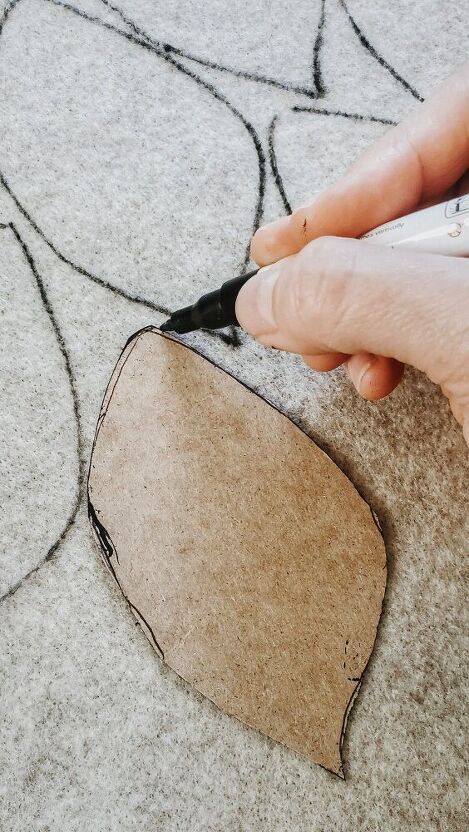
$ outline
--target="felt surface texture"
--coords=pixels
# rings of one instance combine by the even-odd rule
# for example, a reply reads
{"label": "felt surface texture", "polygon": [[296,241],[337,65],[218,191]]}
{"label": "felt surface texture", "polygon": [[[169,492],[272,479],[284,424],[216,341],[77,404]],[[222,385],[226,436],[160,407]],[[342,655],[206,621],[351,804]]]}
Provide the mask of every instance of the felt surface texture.
{"label": "felt surface texture", "polygon": [[295,357],[264,349],[245,336],[195,334],[184,339],[295,420],[347,475],[381,520],[388,558],[388,585],[375,650],[350,720],[344,747],[346,783],[220,712],[158,660],[99,559],[90,534],[83,498],[91,444],[104,390],[128,337],[141,327],[162,323],[165,313],[239,272],[255,225],[277,217],[329,182],[376,136],[413,109],[467,52],[468,3],[344,0],[276,5],[215,0],[205,4],[119,1],[0,0],[0,302],[2,311],[1,512],[0,827],[8,832],[74,830],[285,830],[465,830],[467,826],[467,628],[468,452],[445,399],[427,379],[409,369],[400,388],[385,401],[371,405],[356,397],[342,371],[314,375]]}
{"label": "felt surface texture", "polygon": [[347,717],[362,680],[376,636],[386,582],[386,557],[382,538],[368,505],[330,459],[290,420],[236,380],[179,342],[147,328],[131,338],[116,366],[105,395],[91,457],[88,490],[90,520],[104,560],[157,653],[174,670],[221,709],[343,777],[341,752]]}

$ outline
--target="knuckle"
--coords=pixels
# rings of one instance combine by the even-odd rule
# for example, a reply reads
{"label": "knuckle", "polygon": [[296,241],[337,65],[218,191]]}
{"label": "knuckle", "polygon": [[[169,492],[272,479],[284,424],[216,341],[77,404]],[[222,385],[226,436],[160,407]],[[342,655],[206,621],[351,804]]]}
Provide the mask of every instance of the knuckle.
{"label": "knuckle", "polygon": [[303,332],[314,326],[315,332],[323,347],[334,348],[336,341],[335,335],[342,327],[346,318],[355,270],[354,246],[347,241],[332,237],[322,237],[311,242],[298,256],[297,270],[292,301],[294,305],[293,313]]}

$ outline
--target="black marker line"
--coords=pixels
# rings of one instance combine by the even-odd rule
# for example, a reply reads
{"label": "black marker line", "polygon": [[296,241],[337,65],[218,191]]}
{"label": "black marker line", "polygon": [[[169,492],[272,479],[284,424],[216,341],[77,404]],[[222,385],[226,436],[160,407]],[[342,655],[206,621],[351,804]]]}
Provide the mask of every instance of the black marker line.
{"label": "black marker line", "polygon": [[88,517],[98,545],[103,560],[108,568],[121,592],[131,611],[136,613],[150,633],[155,648],[164,661],[164,654],[162,649],[155,636],[153,629],[137,607],[133,604],[125,593],[118,578],[111,558],[114,556],[119,564],[119,560],[116,549],[108,532],[98,517],[98,513],[95,508],[88,495]]}
{"label": "black marker line", "polygon": [[137,607],[124,595],[130,608],[138,618],[142,621],[144,625],[150,633],[151,639],[155,648],[159,654],[161,659],[164,661],[164,653],[160,645],[155,636],[154,630]]}
{"label": "black marker line", "polygon": [[327,93],[327,89],[324,83],[322,71],[321,55],[324,43],[323,34],[325,23],[325,0],[321,0],[321,8],[317,31],[313,49],[313,79],[318,98],[323,98]]}
{"label": "black marker line", "polygon": [[392,77],[418,101],[423,102],[423,98],[413,86],[397,72],[394,68],[376,49],[367,38],[350,13],[344,0],[337,0],[346,14],[351,25],[361,44],[369,53],[383,68],[387,70]]}
{"label": "black marker line", "polygon": [[[326,108],[293,106],[290,111],[297,113],[304,113],[318,115],[324,115],[334,117],[342,117],[358,122],[367,122],[378,123],[389,126],[395,126],[396,123],[390,120],[371,115],[367,115],[336,110],[330,110]],[[271,123],[269,130],[269,156],[274,179],[285,206],[287,214],[291,214],[291,209],[290,204],[277,163],[274,144],[274,134],[277,116],[275,116]]]}
{"label": "black marker line", "polygon": [[81,421],[80,406],[74,374],[65,342],[50,302],[43,282],[31,253],[25,242],[20,235],[15,225],[12,221],[6,227],[10,228],[20,248],[33,277],[45,311],[47,315],[63,360],[72,398],[77,438],[78,479],[77,486],[77,491],[72,509],[60,534],[42,559],[9,589],[0,599],[0,603],[13,596],[19,588],[47,562],[51,560],[64,541],[75,522],[84,492],[85,482],[85,468],[84,445],[81,427]]}
{"label": "black marker line", "polygon": [[309,98],[316,99],[320,95],[316,90],[306,86],[305,87],[278,80],[246,71],[239,70],[221,65],[207,59],[203,59],[170,44],[164,44],[165,48],[178,56],[194,62],[209,69],[229,73],[242,79],[271,86],[286,91],[304,95]]}
{"label": "black marker line", "polygon": [[[247,121],[241,113],[212,85],[204,81],[170,56],[166,55],[165,60],[198,83],[210,92],[218,100],[225,104],[232,113],[240,119],[250,136],[253,142],[258,158],[258,187],[257,202],[252,229],[251,236],[256,232],[259,227],[262,220],[266,178],[266,161],[261,142],[255,129],[251,123]],[[248,242],[243,263],[241,268],[246,269],[250,261],[250,242]]]}
{"label": "black marker line", "polygon": [[291,214],[292,210],[284,187],[282,178],[278,168],[275,147],[275,129],[278,117],[278,115],[275,115],[270,123],[268,131],[268,138],[269,160],[272,174],[274,181],[283,203],[286,214]]}
{"label": "black marker line", "polygon": [[[139,27],[118,8],[107,0],[99,0],[103,5],[118,14],[126,25],[130,27],[139,38],[143,38],[145,45],[182,73],[204,88],[217,100],[224,104],[235,117],[240,120],[250,136],[255,148],[258,159],[259,177],[257,202],[252,232],[252,236],[259,226],[262,219],[263,203],[265,192],[266,162],[261,142],[255,128],[233,104],[210,82],[206,81],[171,56],[165,47],[162,52],[160,43],[154,40],[143,30]],[[248,243],[242,267],[245,270],[250,260],[250,247]],[[58,5],[63,5],[60,0],[47,0]],[[139,45],[143,45],[142,41],[138,40]],[[175,51],[171,47],[171,52]]]}
{"label": "black marker line", "polygon": [[87,279],[100,286],[129,301],[145,306],[153,311],[166,315],[170,314],[170,310],[167,307],[157,304],[138,295],[134,295],[114,285],[92,273],[75,263],[62,254],[45,234],[32,217],[27,211],[14,193],[4,174],[0,171],[0,184],[6,191],[12,199],[19,211],[38,235],[58,258],[62,262]]}
{"label": "black marker line", "polygon": [[[129,41],[146,49],[157,55],[206,89],[218,100],[227,106],[231,113],[241,121],[252,139],[258,158],[259,178],[257,199],[252,234],[258,229],[262,218],[266,170],[265,158],[261,143],[255,129],[233,105],[212,85],[202,79],[168,55],[146,36],[144,40],[123,31],[99,18],[90,15],[61,0],[43,0],[57,7],[62,8],[86,20],[124,37]],[[130,301],[137,303],[166,316],[171,314],[169,309],[161,304],[157,304],[138,295],[134,295],[89,272],[63,255],[47,237],[16,197],[0,170],[0,182],[10,195],[21,212],[39,235],[59,259],[83,276],[110,291]],[[242,343],[239,333],[232,328],[229,332],[205,331],[209,337],[219,340],[232,347],[239,347]],[[0,22],[0,37],[9,14],[22,0],[11,0]],[[248,243],[241,269],[245,269],[250,260],[250,252]],[[119,13],[118,7],[109,7],[117,13]],[[125,15],[122,22],[127,23]],[[106,5],[105,0],[100,0]]]}
{"label": "black marker line", "polygon": [[136,25],[134,21],[126,16],[122,10],[109,2],[109,0],[99,0],[111,10],[118,14],[125,23],[137,34],[149,40],[153,45],[157,44],[167,52],[177,56],[191,61],[208,69],[227,73],[246,80],[264,84],[280,89],[304,95],[310,98],[314,98],[318,97],[319,92],[307,86],[300,86],[287,82],[282,81],[257,73],[238,69],[221,64],[208,59],[203,58],[167,42],[161,41],[156,41],[142,29]]}
{"label": "black marker line", "polygon": [[[140,296],[132,294],[89,272],[64,256],[46,236],[45,234],[15,195],[1,170],[0,171],[0,184],[11,197],[19,211],[42,240],[58,258],[62,262],[87,279],[114,294],[130,302],[138,304],[167,317],[171,314],[171,310],[163,305],[157,304]],[[219,340],[229,346],[235,347],[240,346],[242,342],[237,331],[235,331],[236,337],[234,337],[228,332],[208,330],[203,330],[206,335]]]}
{"label": "black marker line", "polygon": [[393,120],[382,117],[378,117],[373,115],[354,113],[340,110],[332,110],[325,108],[313,107],[292,106],[292,112],[303,113],[309,113],[330,116],[339,116],[359,122],[367,122],[378,123],[390,126],[396,126],[397,123]]}
{"label": "black marker line", "polygon": [[0,37],[3,30],[4,25],[6,22],[11,12],[20,1],[21,0],[11,0],[5,7],[2,16],[0,20]]}

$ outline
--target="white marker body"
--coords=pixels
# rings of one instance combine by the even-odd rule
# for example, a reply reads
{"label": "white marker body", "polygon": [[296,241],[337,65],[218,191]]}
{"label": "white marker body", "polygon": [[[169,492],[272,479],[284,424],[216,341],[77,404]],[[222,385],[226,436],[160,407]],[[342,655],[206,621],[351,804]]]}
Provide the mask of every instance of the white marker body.
{"label": "white marker body", "polygon": [[382,225],[365,234],[361,238],[377,244],[408,249],[424,251],[430,253],[462,257],[469,256],[469,194],[442,203],[410,214]]}

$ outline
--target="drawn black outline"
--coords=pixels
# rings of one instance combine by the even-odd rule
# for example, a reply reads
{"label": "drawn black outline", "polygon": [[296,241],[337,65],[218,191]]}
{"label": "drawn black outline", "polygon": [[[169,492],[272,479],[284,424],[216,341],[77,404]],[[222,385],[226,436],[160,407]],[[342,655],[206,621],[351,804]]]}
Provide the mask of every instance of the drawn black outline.
{"label": "drawn black outline", "polygon": [[[117,34],[157,55],[207,90],[213,97],[228,108],[234,117],[240,120],[250,136],[257,154],[259,179],[257,198],[252,230],[253,235],[261,223],[265,191],[266,169],[266,162],[262,145],[255,129],[233,105],[212,85],[202,79],[154,45],[150,39],[145,40],[125,32],[99,18],[91,16],[60,0],[41,0],[70,12]],[[170,314],[169,308],[145,298],[131,293],[95,275],[66,257],[45,234],[15,195],[4,174],[0,171],[0,183],[9,194],[24,217],[58,258],[82,276],[122,297],[166,316]],[[236,328],[232,327],[227,332],[203,330],[209,337],[217,339],[232,347],[239,347],[242,343],[242,337]],[[0,39],[3,33],[4,25],[14,8],[20,4],[23,0],[12,0],[5,9],[3,17],[0,21]],[[250,249],[248,243],[241,269],[245,270],[250,259]]]}
{"label": "drawn black outline", "polygon": [[[109,559],[114,555],[119,563],[117,553],[108,531],[97,516],[98,512],[93,503],[90,491],[90,476],[94,453],[99,433],[115,388],[127,361],[140,338],[150,332],[175,343],[192,352],[235,381],[288,421],[310,441],[313,441],[308,432],[275,404],[244,382],[240,380],[231,372],[215,363],[212,359],[201,352],[196,346],[185,343],[180,337],[159,331],[156,327],[149,325],[139,330],[129,337],[118,359],[104,394],[90,455],[90,462],[86,484],[89,510],[93,516],[91,523],[102,556],[109,568],[117,584],[121,588],[114,569]],[[383,569],[386,573],[383,592],[376,622],[375,633],[370,650],[359,677],[347,677],[348,681],[355,684],[345,708],[338,741],[339,753],[341,764],[337,772],[316,761],[314,763],[340,779],[345,780],[344,763],[342,759],[342,752],[348,719],[362,684],[364,676],[374,653],[376,641],[381,622],[387,587],[387,568],[388,556],[382,529],[376,514],[359,489],[324,450],[320,449],[352,485],[369,510],[374,524],[383,542],[385,561]],[[164,651],[157,641],[153,631],[138,610],[136,610],[146,625],[151,635],[151,639],[155,644],[164,662]],[[173,671],[191,686],[196,687],[176,671]],[[218,704],[204,694],[201,694],[219,708]],[[94,524],[96,518],[100,527],[97,533]],[[124,599],[133,607],[121,589]],[[270,737],[268,738],[281,745],[281,742]],[[239,717],[229,715],[235,719]]]}
{"label": "drawn black outline", "polygon": [[[321,0],[321,8],[317,31],[313,49],[313,78],[317,93],[315,98],[323,98],[327,93],[322,73],[321,56],[323,44],[323,34],[326,18],[326,0]],[[286,214],[291,214],[292,211],[278,166],[275,148],[274,134],[278,115],[275,114],[268,128],[268,152],[270,168],[274,182],[283,204]],[[359,29],[342,0],[338,0],[346,13],[354,31],[359,37],[361,43],[372,55],[392,76],[396,80],[421,101],[424,101],[409,83],[398,74],[396,70],[381,57]],[[396,122],[392,120],[371,115],[367,116],[345,112],[296,105],[291,108],[293,112],[313,112],[346,117],[358,121],[367,121],[379,123],[386,125],[395,126]],[[136,35],[144,38],[156,48],[161,42],[155,41],[129,18],[123,11],[108,0],[98,0],[106,7],[119,15],[122,21],[132,29]],[[204,62],[168,44],[163,44],[163,48],[216,70],[224,70],[221,66],[213,62]],[[236,328],[231,328],[231,333],[235,338],[237,332]],[[245,270],[249,261],[248,255],[243,266]],[[303,91],[290,87],[290,91],[301,92]]]}
{"label": "drawn black outline", "polygon": [[[263,200],[265,189],[265,159],[261,143],[254,128],[244,117],[212,84],[205,81],[168,54],[172,53],[212,69],[229,72],[237,76],[264,83],[271,83],[276,86],[313,97],[310,91],[260,76],[253,75],[201,59],[170,44],[155,41],[132,22],[122,11],[107,0],[99,0],[103,5],[118,14],[126,25],[132,28],[136,35],[128,33],[61,0],[44,0],[111,31],[144,48],[149,49],[206,89],[218,100],[225,104],[236,117],[240,118],[254,142],[259,162],[259,195],[253,227],[255,231],[261,221]],[[82,276],[121,297],[165,315],[171,313],[168,308],[139,296],[130,293],[89,272],[63,255],[46,236],[15,195],[4,175],[0,171],[0,183],[11,197],[22,215],[58,258]],[[373,47],[356,23],[343,0],[338,0],[360,42],[381,65],[406,89],[419,100],[423,99],[416,91]],[[325,23],[325,0],[322,0],[320,19],[313,50],[313,75],[317,88],[315,96],[325,92],[320,58],[323,44],[323,30]],[[269,130],[269,158],[272,174],[286,211],[291,209],[277,165],[274,142],[274,134],[277,116],[273,117]],[[393,124],[390,120],[341,111],[331,111],[319,108],[294,106],[292,111],[340,116],[357,120]],[[232,333],[212,332],[208,334],[234,346],[240,343],[237,331],[233,329]],[[10,0],[4,10],[0,23],[0,37],[10,13],[22,0]],[[24,248],[25,257],[27,251],[32,263],[34,262],[28,248]],[[245,256],[245,265],[249,259],[249,248]],[[16,230],[20,245],[25,245]],[[44,287],[41,281],[42,290],[48,302]],[[14,224],[10,222],[9,227],[15,228]],[[52,556],[53,550],[46,557]]]}
{"label": "drawn black outline", "polygon": [[[246,80],[269,85],[287,91],[304,95],[310,98],[322,97],[321,84],[316,85],[316,70],[313,74],[315,89],[281,81],[258,73],[249,72],[220,64],[193,54],[172,44],[161,41],[156,41],[130,19],[119,7],[115,6],[108,0],[98,0],[104,5],[119,15],[124,22],[133,29],[133,31],[156,45],[157,44],[166,51],[210,69],[231,74]],[[316,41],[318,40],[319,30],[323,24],[320,19]],[[316,42],[313,51],[314,55],[320,47],[316,50]],[[320,0],[324,4],[326,0]],[[318,77],[320,78],[320,71]]]}
{"label": "drawn black outline", "polygon": [[[233,115],[241,120],[253,142],[258,156],[259,172],[259,182],[258,195],[252,234],[259,228],[262,217],[266,178],[266,164],[262,145],[255,129],[219,90],[170,56],[169,52],[202,62],[172,45],[156,41],[141,29],[120,9],[108,0],[99,0],[103,6],[118,14],[125,25],[133,30],[134,36],[99,18],[91,15],[62,0],[43,0],[73,13],[86,20],[116,33],[134,43],[150,50],[203,87],[218,100],[226,105]],[[170,314],[170,310],[166,307],[130,293],[94,275],[65,257],[46,236],[21,204],[10,187],[5,185],[5,176],[0,172],[0,182],[7,190],[21,212],[55,254],[64,262],[80,274],[123,297],[165,315]],[[279,193],[286,212],[291,214],[291,208],[277,164],[274,142],[276,115],[269,126],[268,142],[270,167],[275,185]],[[384,66],[398,82],[422,100],[415,91],[376,51],[364,36],[347,9],[344,0],[337,0],[346,13],[355,32],[361,39],[362,44],[370,51],[374,58]],[[322,0],[320,19],[313,51],[313,70],[317,84],[325,92],[323,83],[320,56],[323,40],[323,30],[325,23],[325,0]],[[294,106],[292,110],[298,112],[303,111],[318,112],[362,120],[376,121],[385,124],[394,124],[392,121],[373,116],[366,117],[341,111],[328,111],[320,108]],[[216,338],[233,347],[237,347],[243,342],[237,329],[232,326],[228,332],[218,332],[208,331],[209,337]],[[19,4],[22,0],[10,0],[4,11],[0,24],[0,38],[6,21],[14,8]],[[250,252],[248,243],[242,268],[246,269],[250,259]],[[219,69],[219,65],[210,62],[210,68]]]}
{"label": "drawn black outline", "polygon": [[348,20],[360,43],[368,52],[401,86],[420,102],[424,101],[423,97],[417,91],[377,50],[368,39],[351,14],[345,0],[338,0],[338,2],[347,16]]}
{"label": "drawn black outline", "polygon": [[[171,57],[164,48],[146,34],[141,35],[140,31],[118,8],[103,0],[99,0],[104,6],[121,15],[123,22],[135,29],[136,35],[126,32],[100,18],[92,16],[62,0],[41,0],[50,4],[68,11],[85,20],[121,36],[130,42],[152,52],[204,88],[218,101],[226,106],[233,116],[243,124],[252,141],[258,157],[259,173],[259,187],[252,234],[257,229],[262,217],[263,200],[265,188],[265,173],[266,161],[261,142],[254,127],[243,115],[212,83],[206,81]],[[5,9],[3,17],[0,21],[0,38],[3,32],[4,25],[14,8],[20,4],[23,0],[10,0],[9,4]],[[245,256],[244,267],[249,261],[249,246]],[[83,268],[80,273],[90,276]],[[154,303],[151,308],[158,310]],[[133,300],[132,296],[127,295],[128,299]],[[91,278],[100,281],[95,276]],[[100,283],[105,286],[105,281]],[[169,311],[165,309],[165,315]],[[138,302],[140,298],[135,298]],[[71,265],[70,261],[66,261]]]}
{"label": "drawn black outline", "polygon": [[151,626],[137,607],[130,600],[124,591],[118,578],[112,562],[112,557],[115,556],[118,562],[117,552],[114,544],[108,532],[99,519],[96,511],[91,501],[88,496],[88,515],[90,524],[100,553],[104,562],[115,581],[122,595],[132,612],[137,615],[147,629],[150,634],[152,643],[160,657],[164,662],[164,654],[162,649],[156,638],[153,630]]}
{"label": "drawn black outline", "polygon": [[[286,215],[292,214],[291,204],[286,191],[278,164],[275,146],[275,132],[279,115],[275,115],[270,124],[268,132],[268,138],[269,158],[272,176],[283,203]],[[365,122],[378,123],[389,126],[396,126],[396,122],[392,120],[371,115],[355,113],[337,110],[330,110],[326,108],[293,106],[290,112],[299,113],[305,113],[337,117],[341,117],[358,122]]]}
{"label": "drawn black outline", "polygon": [[71,363],[66,344],[45,288],[43,280],[39,273],[34,259],[26,243],[21,236],[14,222],[2,225],[3,229],[10,229],[21,251],[25,261],[32,275],[44,309],[52,329],[58,347],[62,357],[71,395],[75,423],[77,443],[76,447],[78,467],[77,489],[70,513],[60,534],[39,562],[22,577],[15,582],[4,595],[0,597],[0,603],[13,596],[23,583],[39,570],[45,563],[51,560],[65,540],[76,519],[85,489],[86,479],[85,481],[86,462],[84,451],[84,444],[81,426],[81,420],[80,405],[75,376]]}
{"label": "drawn black outline", "polygon": [[398,124],[394,120],[383,117],[380,117],[368,114],[363,114],[339,110],[335,110],[319,107],[304,107],[296,105],[291,108],[292,113],[293,112],[301,113],[299,112],[311,113],[319,115],[323,115],[347,118],[359,122],[365,122],[378,123],[389,126],[395,126]]}
{"label": "drawn black outline", "polygon": [[[164,307],[157,308],[157,305],[137,297],[132,297],[123,290],[120,290],[98,277],[87,272],[76,265],[63,256],[45,236],[31,217],[23,207],[6,182],[5,178],[0,172],[0,182],[7,191],[14,201],[21,213],[34,229],[43,239],[52,251],[63,261],[76,271],[91,280],[133,302],[141,303],[144,305],[157,311],[163,311]],[[344,0],[338,0],[348,17],[350,23],[361,44],[371,55],[376,60],[391,74],[391,76],[416,98],[420,101],[423,100],[417,92],[377,51],[368,40],[356,23],[348,10]],[[153,46],[153,51],[170,62],[175,67],[206,87],[206,82],[205,82],[178,62],[170,58],[168,52],[172,51],[180,56],[199,63],[209,68],[218,69],[222,71],[231,72],[231,69],[218,66],[209,61],[205,63],[188,53],[184,55],[179,52],[168,44],[162,46],[165,56]],[[323,43],[322,32],[324,25],[325,16],[324,7],[325,0],[323,0],[323,5],[322,9],[324,13],[321,17],[322,21],[317,34],[313,52],[313,77],[319,79],[320,84],[323,84],[322,78],[321,59],[321,50]],[[65,8],[87,19],[113,31],[130,40],[134,40],[137,44],[139,42],[137,38],[132,38],[126,33],[118,29],[97,18],[95,19],[81,12],[68,4],[60,2],[57,0],[46,0],[56,5]],[[0,21],[0,36],[1,36],[5,22],[12,9],[21,1],[19,0],[11,0],[4,11],[3,17]],[[361,683],[361,680],[355,690],[351,698],[347,709],[344,718],[341,735],[341,746],[345,732],[345,728],[348,716],[350,710]],[[364,120],[366,119],[358,114],[349,114],[339,111],[324,111],[323,109],[322,113],[328,115],[338,115],[356,120]],[[272,133],[272,152],[270,156],[271,169],[275,180],[274,165],[276,167],[276,161],[274,143],[273,139],[275,127],[275,120],[273,120]],[[70,525],[67,524],[63,534],[65,536],[75,519],[80,502],[78,499],[75,514],[69,520]],[[387,120],[380,119],[376,117],[370,116],[365,120],[378,121],[382,123],[387,123]],[[249,80],[257,80],[263,83],[270,83],[274,79],[253,78]],[[46,559],[52,556],[62,541],[63,538],[59,540],[57,547],[46,555]],[[139,43],[140,45],[150,49],[150,43],[148,41]],[[302,111],[308,111],[308,108],[294,107],[293,110]],[[23,250],[26,257],[26,251],[28,252],[32,262],[34,262],[25,244]],[[240,77],[245,77],[242,72],[233,71],[234,74]],[[309,108],[310,112],[315,112],[315,108]],[[32,571],[37,571],[41,564],[40,564]],[[373,652],[374,646],[370,652],[370,659]],[[377,627],[382,616],[379,615]],[[18,242],[22,243],[18,233]],[[231,106],[227,99],[227,106]],[[265,173],[265,159],[264,161],[264,175]],[[10,227],[13,227],[13,223],[9,223]],[[259,221],[260,222],[261,213],[260,212]],[[27,577],[33,573],[28,573]],[[366,665],[363,671],[365,673]],[[217,335],[221,336],[222,332]],[[274,161],[272,165],[272,157]],[[206,356],[202,356],[208,360]],[[262,147],[260,147],[262,153]]]}
{"label": "drawn black outline", "polygon": [[275,148],[275,130],[278,118],[278,114],[276,114],[271,121],[268,130],[268,141],[269,159],[272,176],[281,199],[287,216],[293,212],[285,190],[282,177],[279,170]]}
{"label": "drawn black outline", "polygon": [[324,42],[323,39],[323,33],[325,25],[325,6],[326,0],[321,0],[321,5],[320,16],[315,41],[313,47],[313,79],[318,98],[323,98],[327,93],[327,89],[325,85],[322,72],[321,55]]}

